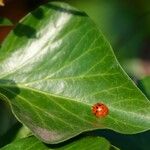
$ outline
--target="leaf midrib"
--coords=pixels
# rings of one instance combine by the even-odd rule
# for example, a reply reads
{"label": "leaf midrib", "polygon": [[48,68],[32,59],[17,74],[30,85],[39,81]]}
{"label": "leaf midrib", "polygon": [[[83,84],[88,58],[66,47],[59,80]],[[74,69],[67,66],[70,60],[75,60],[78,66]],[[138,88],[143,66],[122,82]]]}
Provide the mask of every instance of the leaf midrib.
{"label": "leaf midrib", "polygon": [[[77,103],[79,103],[90,106],[90,109],[92,105],[87,103],[85,103],[81,101],[78,100],[78,101],[74,99],[62,96],[60,96],[53,94],[45,92],[46,91],[37,90],[33,88],[29,87],[25,87],[21,85],[18,86],[22,88],[22,89],[26,89],[31,90],[35,92],[40,93],[45,95],[49,95],[53,97],[67,99],[67,100],[71,100]],[[146,132],[145,126],[138,126],[134,125],[134,126],[131,124],[124,122],[121,121],[113,117],[108,115],[109,118],[110,116],[113,120],[117,120],[115,122],[117,121],[124,124],[128,125],[132,127],[136,127],[141,129],[145,129],[144,132],[145,130]],[[71,112],[72,114],[76,116],[83,121],[81,118],[80,118],[75,114]],[[92,123],[90,122],[89,122],[90,124]],[[15,87],[17,86],[12,86]]]}
{"label": "leaf midrib", "polygon": [[[89,120],[83,119],[85,118],[80,118],[79,116],[74,113],[72,113],[72,112],[67,110],[67,109],[63,107],[59,104],[55,102],[55,101],[51,99],[53,102],[64,110],[67,111],[67,112],[80,120],[89,124],[92,126],[93,126],[93,123],[88,121]],[[48,95],[50,95],[52,97],[62,98],[61,96],[53,95],[49,93],[45,92],[39,90],[39,91],[35,89],[32,88],[22,87],[24,89],[29,89],[35,92],[41,93],[47,96]],[[37,106],[34,105],[28,101],[27,102],[25,98],[24,100],[24,97],[18,95],[18,97],[19,97],[27,103],[32,106],[35,107],[41,111],[45,113],[48,113],[50,115],[52,114],[50,114]],[[11,92],[12,94],[16,94],[14,92],[7,89],[7,91]],[[71,100],[73,99],[70,99],[66,97],[65,98],[63,97],[63,99]],[[84,103],[84,105],[89,105],[85,103]],[[77,102],[78,101],[74,100],[73,101]],[[78,103],[81,103],[79,100]],[[61,118],[56,117],[59,119]],[[16,87],[15,85],[14,87]]]}

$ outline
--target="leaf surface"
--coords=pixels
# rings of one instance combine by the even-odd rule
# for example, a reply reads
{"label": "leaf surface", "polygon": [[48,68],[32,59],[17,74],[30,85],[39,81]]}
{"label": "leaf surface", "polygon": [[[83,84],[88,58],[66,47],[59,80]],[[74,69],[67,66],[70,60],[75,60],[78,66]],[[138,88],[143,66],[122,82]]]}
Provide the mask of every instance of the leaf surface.
{"label": "leaf surface", "polygon": [[39,140],[33,136],[32,137],[22,138],[24,139],[17,140],[7,145],[0,149],[1,150],[15,150],[13,149],[18,150],[49,150],[47,149],[51,150]]}
{"label": "leaf surface", "polygon": [[[134,84],[122,69],[116,59],[111,47],[102,34],[96,26],[87,15],[63,3],[49,3],[40,7],[25,17],[9,35],[3,43],[0,50],[0,90],[1,96],[8,100],[16,117],[32,131],[38,138],[47,143],[58,143],[86,131],[105,128],[114,130],[121,133],[130,134],[144,131],[150,129],[150,103],[138,88]],[[99,102],[104,104],[109,108],[109,114],[103,118],[98,118],[92,113],[91,109],[94,104]]]}
{"label": "leaf surface", "polygon": [[142,83],[143,89],[148,98],[150,99],[150,76],[147,76],[145,77],[139,82]]}
{"label": "leaf surface", "polygon": [[95,150],[120,150],[110,144],[109,141],[108,142],[105,138],[99,137],[86,137],[84,138],[83,138],[79,140],[74,141],[69,144],[62,147],[58,148],[58,150],[74,150],[78,149],[83,150],[92,150],[90,149]]}

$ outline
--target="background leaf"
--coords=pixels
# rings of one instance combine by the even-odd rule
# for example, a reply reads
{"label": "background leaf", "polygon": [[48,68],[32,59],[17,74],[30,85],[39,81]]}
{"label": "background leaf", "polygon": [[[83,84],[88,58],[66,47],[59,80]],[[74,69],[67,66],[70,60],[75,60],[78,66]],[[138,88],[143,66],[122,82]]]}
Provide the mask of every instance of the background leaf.
{"label": "background leaf", "polygon": [[48,150],[47,146],[42,143],[42,142],[38,140],[34,137],[29,137],[25,138],[15,141],[10,144],[5,146],[6,147],[1,148],[1,150],[15,150],[13,149],[20,150],[34,150],[32,149],[41,150]]}
{"label": "background leaf", "polygon": [[[18,140],[0,149],[3,150],[15,150],[13,149],[20,150],[31,150],[35,149],[40,150],[68,150],[66,149],[73,150],[77,149],[84,150],[113,150],[117,150],[117,148],[113,146],[111,146],[109,142],[105,139],[100,137],[87,137],[73,142],[67,145],[63,146],[59,148],[59,146],[54,147],[56,146],[47,145],[47,146],[45,145],[40,141],[33,136]],[[54,148],[51,148],[52,147]]]}
{"label": "background leaf", "polygon": [[57,149],[62,150],[67,150],[65,149],[73,150],[78,149],[83,150],[81,149],[88,150],[92,150],[90,149],[97,150],[113,150],[114,147],[114,150],[117,150],[117,148],[116,148],[109,143],[105,138],[99,137],[86,137],[84,138],[83,138],[79,140],[73,142],[69,144],[59,148]]}
{"label": "background leaf", "polygon": [[142,87],[145,93],[150,100],[150,76],[146,76],[148,77],[144,77],[140,82],[142,85]]}
{"label": "background leaf", "polygon": [[16,135],[15,141],[16,140],[21,138],[25,138],[32,135],[31,131],[25,126],[23,125],[18,131]]}
{"label": "background leaf", "polygon": [[[9,35],[2,45],[0,51],[0,92],[8,98],[13,111],[17,118],[29,128],[40,139],[47,143],[57,143],[70,138],[82,132],[95,129],[109,128],[121,133],[131,134],[144,131],[150,129],[150,103],[146,98],[125,73],[120,66],[117,61],[109,44],[105,39],[102,34],[89,18],[83,13],[63,3],[49,3],[39,8],[25,17]],[[101,102],[107,105],[109,109],[109,115],[103,118],[98,118],[91,113],[91,108],[96,102]]]}
{"label": "background leaf", "polygon": [[[13,128],[13,131],[11,131],[12,127],[14,127],[15,126],[17,121],[13,114],[12,113],[10,108],[8,104],[1,100],[0,101],[0,147],[8,143],[14,138],[14,134],[12,134],[16,132],[16,130],[15,130],[16,128]],[[9,134],[6,133],[10,132],[9,133]]]}
{"label": "background leaf", "polygon": [[113,131],[103,130],[96,130],[89,134],[92,135],[97,136],[101,136],[109,140],[112,144],[116,146],[122,150],[148,150],[150,146],[149,140],[150,138],[150,131],[148,131],[136,134],[130,135],[123,134],[117,133]]}
{"label": "background leaf", "polygon": [[9,19],[0,17],[0,26],[12,26],[13,25],[11,21]]}

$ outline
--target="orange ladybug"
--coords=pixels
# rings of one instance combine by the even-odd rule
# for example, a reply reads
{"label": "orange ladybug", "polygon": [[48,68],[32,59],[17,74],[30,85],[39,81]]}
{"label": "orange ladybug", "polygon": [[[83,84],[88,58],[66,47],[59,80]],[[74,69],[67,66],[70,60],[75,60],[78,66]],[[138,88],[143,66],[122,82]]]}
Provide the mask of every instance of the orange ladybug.
{"label": "orange ladybug", "polygon": [[92,108],[92,113],[96,115],[95,116],[99,118],[100,117],[104,117],[108,115],[109,111],[108,107],[104,104],[102,103],[97,103],[93,105]]}

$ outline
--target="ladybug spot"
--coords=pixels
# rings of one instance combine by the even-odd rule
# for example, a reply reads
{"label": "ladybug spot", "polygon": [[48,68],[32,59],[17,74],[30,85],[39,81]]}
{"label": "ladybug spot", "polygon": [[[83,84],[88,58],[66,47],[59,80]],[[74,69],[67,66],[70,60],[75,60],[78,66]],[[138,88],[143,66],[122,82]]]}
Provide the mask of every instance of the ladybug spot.
{"label": "ladybug spot", "polygon": [[108,115],[109,111],[108,107],[106,105],[102,103],[97,103],[93,105],[92,108],[92,113],[97,117],[104,117]]}

